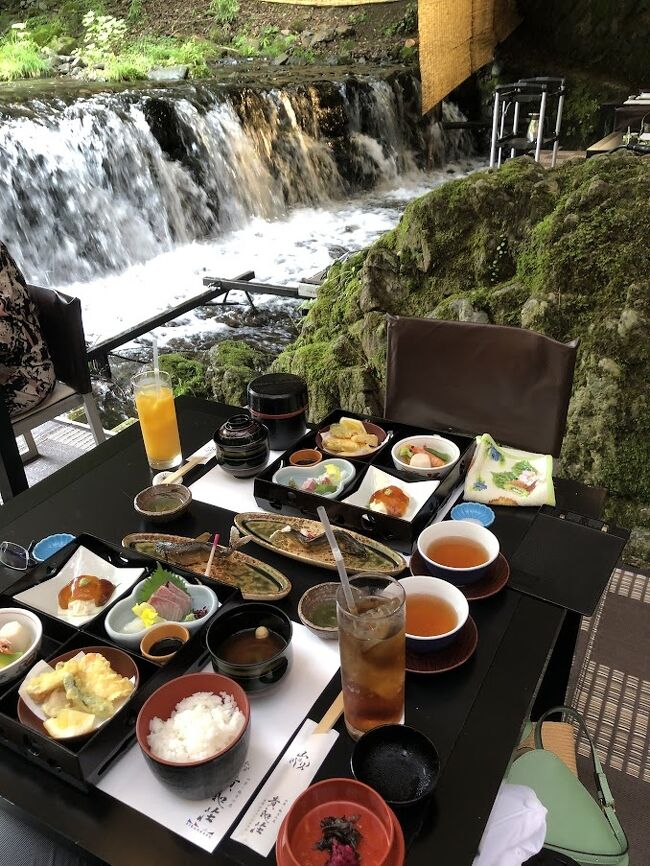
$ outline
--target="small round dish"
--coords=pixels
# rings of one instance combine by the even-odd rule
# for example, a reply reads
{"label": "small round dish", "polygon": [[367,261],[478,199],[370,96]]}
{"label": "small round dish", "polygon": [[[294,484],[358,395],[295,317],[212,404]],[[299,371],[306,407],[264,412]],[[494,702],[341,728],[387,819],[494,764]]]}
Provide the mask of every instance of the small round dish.
{"label": "small round dish", "polygon": [[469,608],[468,601],[459,588],[444,580],[427,575],[423,576],[411,576],[400,579],[406,595],[407,621],[409,598],[415,595],[426,596],[452,606],[455,619],[455,624],[453,628],[443,633],[424,635],[417,635],[406,632],[406,647],[408,651],[418,654],[427,654],[441,651],[456,640],[466,622],[469,615]]}
{"label": "small round dish", "polygon": [[352,773],[357,780],[373,788],[391,807],[406,807],[420,802],[431,795],[437,783],[440,771],[440,761],[438,753],[432,742],[420,731],[403,724],[392,724],[377,727],[366,733],[355,744],[351,760]]}
{"label": "small round dish", "polygon": [[0,628],[12,622],[16,622],[24,628],[29,642],[20,657],[0,669],[0,686],[22,675],[34,666],[41,645],[43,628],[40,619],[33,612],[20,608],[1,608],[0,613]]}
{"label": "small round dish", "polygon": [[336,451],[328,449],[326,443],[328,434],[330,429],[329,425],[319,430],[316,436],[316,443],[317,447],[329,455],[335,457],[363,460],[367,459],[381,449],[387,438],[388,434],[383,428],[371,422],[365,421],[361,421],[366,433],[377,436],[378,444],[376,447],[363,446],[355,451],[346,452],[340,451]]}
{"label": "small round dish", "polygon": [[290,455],[289,459],[289,463],[293,466],[303,467],[308,466],[313,466],[319,463],[323,460],[323,454],[316,449],[302,449]]}
{"label": "small round dish", "polygon": [[[250,705],[245,692],[234,682],[226,677],[212,673],[194,673],[172,679],[156,690],[143,705],[138,715],[135,728],[138,743],[148,765],[159,781],[179,797],[189,800],[199,800],[214,796],[233,782],[245,761],[250,738]],[[161,758],[153,753],[148,743],[151,721],[156,717],[166,722],[181,700],[201,692],[209,692],[215,695],[223,693],[231,695],[245,719],[243,728],[232,742],[222,750],[204,759],[188,762],[175,762]]]}
{"label": "small round dish", "polygon": [[183,485],[177,484],[157,484],[145,489],[137,494],[133,502],[135,510],[149,521],[155,523],[165,523],[177,519],[187,512],[192,500],[191,491]]}
{"label": "small round dish", "polygon": [[[211,656],[212,666],[215,672],[231,678],[249,694],[257,694],[268,691],[278,685],[290,669],[293,652],[291,644],[293,629],[291,619],[279,608],[260,602],[247,602],[232,608],[215,619],[208,629],[205,640]],[[284,646],[271,656],[262,660],[249,663],[237,662],[227,660],[220,655],[221,648],[227,639],[239,633],[258,629],[260,626],[282,638]]]}
{"label": "small round dish", "polygon": [[69,533],[60,533],[48,536],[40,540],[34,547],[31,552],[32,557],[39,562],[45,561],[75,539],[75,536]]}
{"label": "small round dish", "polygon": [[[465,584],[458,587],[468,601],[477,601],[489,598],[497,594],[506,586],[509,579],[510,571],[508,561],[501,552],[484,577],[470,584]],[[424,575],[429,576],[424,559],[416,548],[413,552],[410,562],[410,570],[412,575],[416,576]]]}
{"label": "small round dish", "polygon": [[[153,663],[161,665],[167,663],[190,638],[190,634],[187,628],[179,623],[173,622],[165,622],[152,626],[147,632],[140,642],[140,651],[143,656]],[[165,641],[180,643],[176,648],[168,652],[156,653],[150,652],[157,645]]]}
{"label": "small round dish", "polygon": [[473,618],[469,616],[463,628],[459,633],[455,641],[441,651],[428,654],[413,653],[407,649],[406,656],[406,671],[411,673],[430,674],[438,674],[453,670],[468,661],[474,653],[478,644],[478,630]]}
{"label": "small round dish", "polygon": [[[301,597],[298,606],[298,615],[302,623],[317,636],[326,639],[336,639],[338,635],[338,627],[336,619],[336,594],[340,584],[336,582],[325,582],[309,588]],[[333,625],[323,625],[322,622],[330,620],[333,615]]]}
{"label": "small round dish", "polygon": [[[327,460],[312,466],[284,466],[275,472],[272,479],[273,483],[288,487],[297,492],[307,492],[330,499],[338,497],[349,483],[355,478],[356,472],[354,465],[347,460],[339,458],[328,458]],[[338,483],[334,489],[324,492],[319,492],[316,488],[318,478],[327,481],[326,475],[328,467],[334,467],[340,472]]]}
{"label": "small round dish", "polygon": [[[404,438],[396,443],[391,450],[391,456],[395,467],[402,472],[421,478],[427,478],[431,479],[444,477],[460,458],[460,450],[452,441],[432,433],[431,435],[418,435]],[[413,466],[406,462],[399,456],[401,451],[409,445],[421,448],[429,448],[438,453],[446,455],[450,458],[443,465],[436,467],[425,467]]]}
{"label": "small round dish", "polygon": [[495,512],[488,506],[480,503],[464,502],[453,507],[450,512],[453,520],[476,523],[486,528],[494,522],[495,518]]}
{"label": "small round dish", "polygon": [[314,862],[314,845],[321,835],[320,821],[331,816],[357,815],[357,827],[361,835],[358,851],[362,863],[375,864],[383,866],[402,866],[403,861],[394,857],[398,824],[390,808],[377,792],[363,783],[347,778],[335,778],[324,780],[309,787],[295,800],[284,821],[276,843],[276,854],[279,866],[302,866],[306,863]]}

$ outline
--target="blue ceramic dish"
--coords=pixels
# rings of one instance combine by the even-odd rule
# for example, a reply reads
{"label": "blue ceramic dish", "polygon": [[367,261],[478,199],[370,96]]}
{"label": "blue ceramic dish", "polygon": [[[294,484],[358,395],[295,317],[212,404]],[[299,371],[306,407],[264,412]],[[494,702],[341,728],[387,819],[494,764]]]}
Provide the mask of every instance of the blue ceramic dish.
{"label": "blue ceramic dish", "polygon": [[495,512],[488,506],[480,503],[464,502],[454,506],[451,510],[451,518],[459,521],[463,520],[479,524],[484,527],[490,526],[495,521]]}
{"label": "blue ceramic dish", "polygon": [[44,561],[53,555],[75,539],[75,536],[69,533],[59,533],[44,538],[35,545],[32,551],[32,555],[35,560],[39,562]]}

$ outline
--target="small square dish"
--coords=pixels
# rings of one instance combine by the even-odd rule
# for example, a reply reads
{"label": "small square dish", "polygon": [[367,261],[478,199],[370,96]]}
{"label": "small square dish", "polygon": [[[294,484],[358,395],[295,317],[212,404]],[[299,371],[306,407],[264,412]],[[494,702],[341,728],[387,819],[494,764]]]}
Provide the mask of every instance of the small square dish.
{"label": "small square dish", "polygon": [[[361,484],[356,492],[341,501],[371,511],[376,511],[393,516],[411,522],[440,484],[439,480],[412,482],[406,482],[389,474],[374,466],[370,466]],[[406,502],[403,497],[408,497]]]}
{"label": "small square dish", "polygon": [[[81,545],[55,576],[15,595],[14,598],[34,609],[77,627],[81,627],[95,618],[108,606],[129,590],[143,574],[145,569],[141,567],[117,568]],[[112,583],[115,587],[103,604],[98,606],[93,603],[73,609],[88,611],[78,616],[59,607],[59,593],[75,579],[80,579],[87,576]]]}

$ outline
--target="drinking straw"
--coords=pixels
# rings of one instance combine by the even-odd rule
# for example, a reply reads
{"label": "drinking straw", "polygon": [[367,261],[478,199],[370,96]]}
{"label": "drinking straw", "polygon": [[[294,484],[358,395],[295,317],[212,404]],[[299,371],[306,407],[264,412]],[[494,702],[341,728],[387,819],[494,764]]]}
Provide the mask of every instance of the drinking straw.
{"label": "drinking straw", "polygon": [[215,533],[213,542],[209,558],[204,575],[204,577],[208,577],[210,574],[215,554],[216,548],[218,544],[220,536],[220,533]]}
{"label": "drinking straw", "polygon": [[153,343],[153,364],[154,374],[156,382],[157,387],[160,389],[159,360],[159,349],[158,344],[157,337],[154,332],[152,335]]}
{"label": "drinking straw", "polygon": [[322,505],[317,508],[318,516],[323,526],[332,551],[345,596],[349,612],[356,616],[358,613],[354,600],[348,576],[340,549],[328,518],[326,510]]}

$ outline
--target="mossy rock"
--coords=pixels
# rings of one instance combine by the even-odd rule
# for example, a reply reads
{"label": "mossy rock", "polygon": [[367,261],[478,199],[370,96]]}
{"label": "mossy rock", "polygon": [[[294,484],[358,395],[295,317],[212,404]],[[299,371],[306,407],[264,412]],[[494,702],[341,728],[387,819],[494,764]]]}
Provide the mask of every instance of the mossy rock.
{"label": "mossy rock", "polygon": [[212,396],[217,400],[233,406],[244,406],[247,402],[246,388],[249,382],[266,371],[271,363],[272,356],[250,345],[244,341],[225,340],[212,347],[209,351],[209,360],[207,372],[207,378]]}
{"label": "mossy rock", "polygon": [[161,369],[170,375],[175,396],[188,395],[206,399],[211,395],[207,379],[205,365],[199,360],[195,358],[190,358],[180,353],[161,354],[159,363]]}
{"label": "mossy rock", "polygon": [[384,396],[386,314],[432,316],[528,327],[562,341],[581,339],[561,466],[564,475],[607,487],[614,501],[623,500],[637,507],[624,513],[637,522],[650,500],[650,400],[647,384],[650,374],[650,254],[646,243],[650,233],[650,158],[622,152],[585,161],[572,161],[549,171],[527,158],[510,161],[502,168],[447,183],[409,205],[399,225],[364,252],[334,267],[305,319],[297,340],[274,362],[274,368],[302,375],[308,381],[313,418],[321,417],[338,406],[359,411],[381,411]]}

